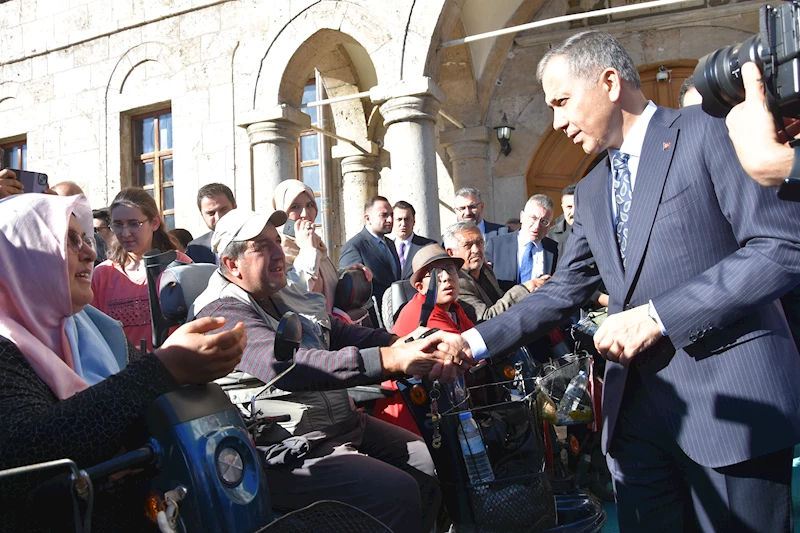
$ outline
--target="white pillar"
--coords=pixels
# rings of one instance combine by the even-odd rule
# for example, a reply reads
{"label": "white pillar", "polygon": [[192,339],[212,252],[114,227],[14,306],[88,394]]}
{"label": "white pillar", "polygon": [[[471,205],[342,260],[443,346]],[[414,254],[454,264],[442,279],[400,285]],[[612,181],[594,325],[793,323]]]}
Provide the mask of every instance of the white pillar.
{"label": "white pillar", "polygon": [[444,92],[431,80],[425,77],[412,80],[404,80],[392,86],[376,86],[369,92],[372,102],[380,103],[380,111],[387,129],[384,146],[390,156],[392,172],[392,181],[390,201],[406,200],[414,206],[417,212],[415,230],[419,234],[436,239],[441,235],[438,200],[437,164],[435,123],[440,106],[444,99]]}
{"label": "white pillar", "polygon": [[244,114],[237,121],[239,126],[245,128],[248,134],[251,150],[251,174],[253,182],[253,202],[256,212],[271,207],[270,202],[274,189],[282,180],[298,178],[297,159],[300,133],[310,127],[310,117],[285,103],[268,110],[254,110]]}
{"label": "white pillar", "polygon": [[440,142],[445,148],[452,164],[453,191],[466,187],[475,187],[481,191],[486,207],[485,218],[492,220],[493,212],[493,197],[489,177],[489,162],[488,155],[489,143],[491,138],[490,129],[484,126],[463,129],[449,130],[440,133]]}
{"label": "white pillar", "polygon": [[378,194],[379,164],[379,148],[376,144],[366,141],[358,143],[362,150],[340,141],[337,145],[332,147],[332,157],[340,160],[343,186],[343,192],[341,196],[341,204],[343,208],[345,235],[346,241],[360,231],[364,224],[363,207],[369,198]]}

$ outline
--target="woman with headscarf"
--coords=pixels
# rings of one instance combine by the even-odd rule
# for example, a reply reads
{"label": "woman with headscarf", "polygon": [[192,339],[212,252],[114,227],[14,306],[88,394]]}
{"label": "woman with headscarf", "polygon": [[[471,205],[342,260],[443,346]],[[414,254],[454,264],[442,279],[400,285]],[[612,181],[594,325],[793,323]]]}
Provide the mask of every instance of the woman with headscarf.
{"label": "woman with headscarf", "polygon": [[[291,281],[298,283],[308,291],[322,293],[326,299],[328,312],[332,311],[335,291],[339,276],[322,240],[315,232],[315,223],[318,211],[313,190],[307,185],[297,179],[289,179],[281,182],[274,190],[272,200],[273,209],[285,211],[289,219],[284,227],[278,229],[281,236],[283,249],[287,266],[287,275]],[[372,273],[365,265],[355,264],[346,268],[354,270],[363,270],[367,281],[372,281]]]}
{"label": "woman with headscarf", "polygon": [[[122,450],[141,446],[145,437],[143,414],[156,398],[185,384],[207,382],[230,372],[240,359],[246,340],[242,324],[227,333],[203,335],[223,325],[225,320],[213,318],[181,326],[156,352],[140,356],[127,340],[119,323],[88,305],[93,296],[91,281],[96,253],[93,248],[91,211],[84,195],[70,197],[26,194],[0,199],[0,339],[0,469],[70,457],[81,469],[109,459]],[[48,498],[46,512],[42,512],[34,489],[42,479],[28,476],[0,481],[0,530],[58,530],[71,521],[56,509],[60,504],[70,506],[70,497]],[[125,525],[126,519],[142,515],[140,508],[130,509],[134,499],[97,494],[93,523],[101,524],[109,520]]]}

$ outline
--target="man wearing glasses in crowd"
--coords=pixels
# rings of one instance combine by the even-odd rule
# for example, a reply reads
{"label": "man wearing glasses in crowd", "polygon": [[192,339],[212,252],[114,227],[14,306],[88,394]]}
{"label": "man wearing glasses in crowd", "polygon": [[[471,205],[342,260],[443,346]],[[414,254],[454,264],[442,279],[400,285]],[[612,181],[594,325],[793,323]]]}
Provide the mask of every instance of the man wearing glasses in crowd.
{"label": "man wearing glasses in crowd", "polygon": [[485,250],[486,258],[492,265],[501,289],[505,292],[515,285],[524,283],[530,280],[533,282],[533,290],[540,288],[555,270],[558,256],[558,244],[545,236],[552,222],[553,212],[553,201],[544,194],[536,194],[529,199],[520,214],[521,228],[518,232],[495,236],[487,240]]}
{"label": "man wearing glasses in crowd", "polygon": [[494,235],[509,233],[506,226],[486,221],[483,219],[484,205],[482,199],[480,190],[473,187],[464,187],[455,192],[454,209],[458,221],[463,221],[470,220],[474,222],[487,240]]}

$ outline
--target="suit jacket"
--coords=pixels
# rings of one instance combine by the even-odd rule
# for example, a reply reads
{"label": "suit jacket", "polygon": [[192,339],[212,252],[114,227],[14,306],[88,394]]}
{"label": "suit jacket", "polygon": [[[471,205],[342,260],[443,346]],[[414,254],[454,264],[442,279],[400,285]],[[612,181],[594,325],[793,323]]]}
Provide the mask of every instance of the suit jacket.
{"label": "suit jacket", "polygon": [[569,236],[571,227],[567,223],[562,213],[555,221],[547,234],[547,238],[551,239],[558,244],[558,252],[559,256],[563,256],[565,244]]}
{"label": "suit jacket", "polygon": [[[517,284],[518,274],[518,245],[517,241],[519,232],[497,235],[487,240],[485,251],[487,261],[492,262],[492,267],[502,290],[506,291]],[[544,251],[544,274],[552,275],[555,270],[558,257],[558,243],[546,237],[541,240]]]}
{"label": "suit jacket", "polygon": [[377,298],[377,302],[382,302],[383,294],[391,284],[399,279],[400,265],[394,243],[386,237],[383,238],[394,262],[395,269],[393,270],[392,265],[386,255],[381,249],[374,237],[365,227],[357,234],[345,243],[341,250],[339,260],[339,269],[359,262],[370,268],[373,274],[373,293]]}
{"label": "suit jacket", "polygon": [[216,264],[217,260],[216,256],[211,250],[211,242],[213,234],[213,230],[191,241],[187,246],[186,253],[195,263],[205,263]]}
{"label": "suit jacket", "polygon": [[459,270],[459,294],[458,301],[470,319],[476,323],[491,319],[510,308],[514,304],[520,301],[530,293],[524,285],[515,285],[504,293],[500,287],[491,266],[484,264],[477,280],[464,270]]}
{"label": "suit jacket", "polygon": [[494,223],[484,220],[485,232],[484,237],[487,241],[491,237],[497,235],[508,234],[509,232],[508,227],[502,224],[498,224]]}
{"label": "suit jacket", "polygon": [[[716,467],[734,464],[792,446],[800,440],[800,360],[777,299],[800,282],[800,204],[778,201],[774,189],[757,186],[743,171],[730,142],[724,120],[712,118],[696,107],[679,110],[659,108],[649,123],[641,154],[630,213],[627,268],[623,270],[613,229],[608,158],[596,167],[577,187],[575,219],[561,266],[550,281],[497,319],[476,326],[492,354],[537,337],[587,299],[602,276],[610,296],[609,314],[652,302],[669,336],[635,357],[631,367],[641,376],[642,388],[659,407],[658,417],[686,454],[701,465]],[[608,450],[620,409],[625,409],[623,394],[629,369],[608,361],[604,385],[604,450]]]}
{"label": "suit jacket", "polygon": [[[400,279],[404,280],[409,279],[413,273],[412,263],[414,255],[416,254],[418,250],[427,245],[435,243],[434,240],[414,234],[412,234],[412,237],[408,246],[408,251],[406,255],[407,257],[404,268],[402,270]],[[395,252],[397,249],[395,245]]]}

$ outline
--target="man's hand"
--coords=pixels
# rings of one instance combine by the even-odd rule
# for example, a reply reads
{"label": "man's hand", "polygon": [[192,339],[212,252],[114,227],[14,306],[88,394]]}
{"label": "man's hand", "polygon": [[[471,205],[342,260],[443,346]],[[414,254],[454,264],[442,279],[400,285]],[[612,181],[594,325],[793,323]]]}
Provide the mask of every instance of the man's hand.
{"label": "man's hand", "polygon": [[178,383],[182,385],[192,383],[205,383],[226,375],[232,371],[240,361],[247,342],[244,324],[239,323],[231,330],[214,334],[205,334],[221,327],[226,323],[224,318],[205,317],[183,325],[170,336],[163,345],[154,352]]}
{"label": "man's hand", "polygon": [[373,274],[371,270],[363,264],[359,263],[355,263],[344,268],[344,270],[360,270],[364,272],[365,278],[367,282],[371,282],[373,278]]}
{"label": "man's hand", "polygon": [[460,335],[439,331],[425,338],[406,343],[403,338],[389,347],[381,348],[381,357],[384,370],[387,374],[426,375],[432,380],[437,379],[446,383],[453,382],[457,376],[463,374],[469,367],[472,361],[471,354],[465,354],[460,348],[462,341]]}
{"label": "man's hand", "polygon": [[522,283],[530,292],[532,292],[543,286],[545,282],[551,278],[551,276],[547,274],[543,274],[543,275],[537,278],[529,280]]}
{"label": "man's hand", "polygon": [[627,311],[608,316],[594,336],[594,344],[599,354],[609,360],[627,366],[635,356],[656,343],[662,336],[661,330],[656,322],[648,314],[648,305],[646,304]]}
{"label": "man's hand", "polygon": [[754,181],[764,186],[778,186],[791,172],[795,150],[779,140],[774,119],[768,108],[764,83],[761,80],[761,74],[755,63],[749,62],[743,65],[741,70],[746,96],[745,100],[730,111],[726,119],[730,137],[742,167]]}
{"label": "man's hand", "polygon": [[12,195],[24,193],[24,188],[21,182],[18,181],[14,172],[9,169],[0,170],[0,198],[5,198]]}

